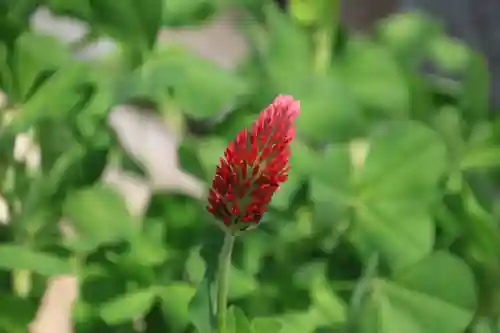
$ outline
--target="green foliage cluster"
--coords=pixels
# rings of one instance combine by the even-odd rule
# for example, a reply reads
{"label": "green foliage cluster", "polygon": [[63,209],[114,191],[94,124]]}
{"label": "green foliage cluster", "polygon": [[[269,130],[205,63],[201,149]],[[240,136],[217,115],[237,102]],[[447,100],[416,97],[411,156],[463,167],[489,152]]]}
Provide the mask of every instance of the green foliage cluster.
{"label": "green foliage cluster", "polygon": [[[178,119],[183,137],[179,151],[182,168],[209,183],[225,145],[279,93],[289,93],[301,100],[302,112],[298,120],[298,138],[293,144],[291,177],[274,199],[261,227],[237,238],[231,270],[229,325],[232,333],[267,333],[353,332],[366,333],[492,333],[500,331],[500,239],[497,192],[500,160],[500,121],[489,105],[488,70],[482,58],[467,47],[446,36],[439,24],[419,14],[401,14],[380,22],[371,38],[343,31],[332,8],[322,8],[323,2],[292,0],[290,14],[256,1],[241,1],[243,32],[250,43],[250,55],[234,70],[229,71],[179,47],[155,45],[157,31],[163,26],[191,26],[200,24],[229,5],[221,0],[123,0],[43,0],[52,11],[87,21],[91,29],[83,43],[105,35],[118,41],[120,51],[101,61],[81,61],[72,56],[77,45],[69,45],[29,30],[29,17],[42,1],[32,0],[5,0],[0,3],[0,87],[9,97],[2,111],[0,138],[0,190],[11,212],[8,223],[0,226],[0,331],[9,333],[26,332],[50,276],[73,274],[79,277],[81,293],[74,310],[76,332],[135,332],[137,320],[146,322],[145,332],[208,333],[211,280],[222,237],[200,200],[176,193],[154,193],[143,217],[130,216],[122,197],[98,181],[106,163],[119,163],[147,175],[140,163],[128,156],[105,121],[112,107],[123,102],[152,103],[165,118]],[[14,158],[14,140],[17,134],[31,130],[41,150],[41,167],[35,170]],[[58,222],[63,216],[72,221],[78,235],[69,239],[61,237]],[[446,75],[426,75],[421,70],[425,64]],[[204,123],[202,133],[193,133],[191,124]],[[221,116],[220,111],[229,108],[231,112]]]}

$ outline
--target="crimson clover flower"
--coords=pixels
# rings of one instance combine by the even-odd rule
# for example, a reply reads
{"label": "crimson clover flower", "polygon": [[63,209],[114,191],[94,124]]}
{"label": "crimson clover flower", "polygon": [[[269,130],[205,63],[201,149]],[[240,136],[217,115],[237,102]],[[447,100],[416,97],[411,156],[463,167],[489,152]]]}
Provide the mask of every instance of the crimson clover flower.
{"label": "crimson clover flower", "polygon": [[295,126],[294,122],[300,111],[300,102],[288,95],[280,95],[261,113],[250,129],[244,129],[237,134],[236,139],[229,144],[216,169],[216,173],[208,197],[208,211],[223,222],[231,231],[244,230],[252,226],[258,225],[274,193],[279,190],[280,183],[285,182],[288,178],[290,152],[290,144],[295,134]]}

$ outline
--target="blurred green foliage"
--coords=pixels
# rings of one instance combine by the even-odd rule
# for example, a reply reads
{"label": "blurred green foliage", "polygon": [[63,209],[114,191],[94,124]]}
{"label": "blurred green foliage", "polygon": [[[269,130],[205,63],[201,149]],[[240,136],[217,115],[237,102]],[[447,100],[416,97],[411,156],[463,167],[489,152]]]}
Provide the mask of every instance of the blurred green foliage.
{"label": "blurred green foliage", "polygon": [[[198,26],[233,4],[221,0],[73,1],[43,1],[53,12],[85,20],[91,28],[86,39],[109,36],[118,42],[120,50],[104,60],[80,61],[73,56],[74,47],[29,30],[29,17],[42,2],[37,0],[4,0],[0,5],[0,88],[9,96],[2,112],[0,139],[0,188],[10,210],[9,224],[0,226],[0,332],[26,332],[49,276],[72,273],[79,277],[81,294],[73,312],[77,332],[136,332],[135,320],[146,322],[145,332],[208,333],[211,279],[222,236],[205,210],[205,202],[176,193],[154,193],[143,217],[131,216],[122,197],[98,181],[105,166],[122,150],[106,120],[113,105],[138,100],[156,105],[161,115],[181,117],[181,123],[201,122],[206,124],[203,135],[192,133],[187,125],[179,151],[182,167],[208,183],[227,142],[251,121],[276,94],[289,93],[301,100],[302,110],[293,149],[291,177],[274,199],[261,227],[237,239],[231,274],[229,328],[238,333],[299,333],[322,332],[363,333],[494,333],[500,331],[500,239],[497,190],[500,179],[500,135],[498,115],[489,108],[489,73],[481,56],[445,34],[439,24],[417,13],[399,14],[379,23],[372,38],[350,33],[339,27],[336,9],[321,1],[291,1],[291,13],[284,13],[268,2],[244,1],[239,4],[245,23],[242,30],[250,45],[250,55],[234,70],[227,70],[175,45],[166,47],[155,43],[160,27]],[[13,157],[15,136],[31,130],[41,148],[41,168],[33,170]],[[70,218],[79,236],[68,239],[61,236],[57,222],[63,217]],[[423,75],[422,66],[431,65],[440,75]],[[221,110],[230,108],[231,112],[221,116]]]}

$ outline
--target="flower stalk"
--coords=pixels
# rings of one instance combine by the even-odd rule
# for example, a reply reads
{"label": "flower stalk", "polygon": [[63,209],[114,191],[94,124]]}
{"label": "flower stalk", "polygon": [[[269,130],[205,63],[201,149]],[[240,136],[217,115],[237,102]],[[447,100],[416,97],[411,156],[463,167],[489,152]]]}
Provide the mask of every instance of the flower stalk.
{"label": "flower stalk", "polygon": [[316,4],[319,6],[318,11],[319,16],[317,22],[317,26],[314,33],[313,38],[316,46],[314,62],[314,68],[317,74],[322,75],[326,74],[329,70],[331,66],[332,52],[339,30],[340,20],[340,0],[321,0]]}
{"label": "flower stalk", "polygon": [[227,304],[229,284],[229,277],[230,273],[232,252],[234,243],[235,237],[231,232],[225,232],[224,242],[219,256],[217,280],[218,281],[217,294],[217,313],[218,333],[226,333],[227,311]]}
{"label": "flower stalk", "polygon": [[317,30],[314,34],[314,38],[316,46],[315,58],[314,67],[317,74],[322,75],[328,72],[331,65],[331,56],[333,44],[333,30],[326,28],[322,28]]}
{"label": "flower stalk", "polygon": [[291,153],[290,144],[295,135],[295,120],[299,113],[300,107],[300,102],[289,95],[279,95],[274,100],[259,116],[250,127],[239,132],[234,141],[230,142],[219,162],[208,196],[208,203],[207,210],[220,222],[225,234],[224,242],[218,259],[216,316],[218,333],[227,333],[226,325],[228,293],[232,251],[236,235],[256,227],[260,224],[263,215],[266,211],[274,193],[279,190],[280,184],[288,180],[288,173],[290,169],[289,160]]}

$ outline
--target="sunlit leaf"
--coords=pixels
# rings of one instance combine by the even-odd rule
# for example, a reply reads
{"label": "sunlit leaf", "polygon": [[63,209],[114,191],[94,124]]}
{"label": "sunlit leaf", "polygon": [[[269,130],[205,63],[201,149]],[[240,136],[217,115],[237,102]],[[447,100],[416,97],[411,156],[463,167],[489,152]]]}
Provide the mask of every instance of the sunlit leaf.
{"label": "sunlit leaf", "polygon": [[374,252],[378,253],[394,267],[400,267],[419,260],[429,254],[433,246],[434,238],[434,225],[429,211],[431,203],[436,201],[438,193],[436,187],[447,166],[445,145],[435,133],[425,126],[409,122],[383,126],[372,139],[366,160],[356,179],[357,197],[352,198],[355,218],[351,236],[358,249],[366,256]]}
{"label": "sunlit leaf", "polygon": [[215,325],[215,310],[214,306],[215,294],[215,287],[211,279],[209,274],[205,274],[205,277],[199,285],[194,295],[189,304],[188,310],[190,322],[201,332],[210,332]]}
{"label": "sunlit leaf", "polygon": [[187,283],[173,283],[161,288],[159,295],[163,312],[166,316],[171,327],[175,330],[183,330],[190,321],[189,308],[189,304],[196,292],[196,289]]}
{"label": "sunlit leaf", "polygon": [[100,315],[108,324],[113,325],[128,322],[134,319],[139,318],[147,312],[152,305],[155,297],[155,291],[152,289],[148,289],[126,294],[116,298],[102,306],[100,310]]}
{"label": "sunlit leaf", "polygon": [[[473,317],[477,300],[473,276],[471,271],[462,260],[443,252],[438,252],[426,258],[398,274],[391,280],[375,279],[372,283],[372,296],[366,302],[364,311],[362,316],[360,332],[380,333],[387,332],[406,332],[410,333],[433,332],[451,333],[463,331],[471,321]],[[449,276],[455,276],[451,280]]]}
{"label": "sunlit leaf", "polygon": [[231,306],[228,310],[227,319],[227,327],[228,333],[253,333],[253,331],[250,322],[246,317],[243,311],[235,306]]}
{"label": "sunlit leaf", "polygon": [[129,239],[138,232],[137,222],[129,213],[125,202],[121,195],[111,188],[99,185],[80,190],[71,194],[64,203],[63,209],[65,216],[74,224],[79,236],[86,242],[96,245],[107,242]]}
{"label": "sunlit leaf", "polygon": [[47,276],[54,276],[66,274],[69,274],[72,270],[70,262],[61,258],[45,253],[36,251],[20,245],[14,245],[2,244],[0,247],[0,268],[8,270],[28,270]]}

